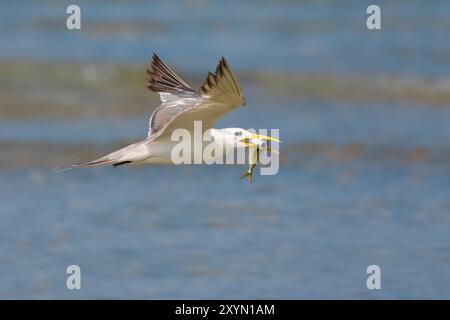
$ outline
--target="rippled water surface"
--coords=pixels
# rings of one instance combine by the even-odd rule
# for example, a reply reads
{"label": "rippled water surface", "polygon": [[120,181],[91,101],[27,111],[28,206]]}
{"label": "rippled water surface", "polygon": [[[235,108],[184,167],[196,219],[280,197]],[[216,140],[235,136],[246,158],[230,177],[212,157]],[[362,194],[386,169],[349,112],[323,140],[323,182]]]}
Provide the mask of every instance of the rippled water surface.
{"label": "rippled water surface", "polygon": [[[254,2],[230,1],[212,4],[208,1],[189,1],[179,5],[167,1],[95,2],[80,1],[83,17],[82,31],[70,32],[64,28],[66,2],[52,1],[29,2],[17,1],[0,4],[0,38],[9,38],[0,45],[0,130],[0,298],[318,298],[450,298],[450,131],[449,76],[450,66],[450,2],[382,1],[383,30],[370,33],[365,27],[366,1],[333,2],[259,1],[256,8]],[[239,179],[245,166],[172,166],[101,168],[55,173],[53,167],[91,159],[146,136],[149,113],[158,102],[145,89],[145,66],[154,50],[197,84],[223,54],[229,59],[246,93],[247,106],[223,118],[217,127],[280,128],[280,172],[272,176],[255,176],[253,185]],[[67,265],[78,264],[82,271],[82,291],[69,291],[65,287]],[[366,266],[378,264],[382,271],[382,290],[371,291],[366,288]],[[379,82],[387,76],[392,85]]]}

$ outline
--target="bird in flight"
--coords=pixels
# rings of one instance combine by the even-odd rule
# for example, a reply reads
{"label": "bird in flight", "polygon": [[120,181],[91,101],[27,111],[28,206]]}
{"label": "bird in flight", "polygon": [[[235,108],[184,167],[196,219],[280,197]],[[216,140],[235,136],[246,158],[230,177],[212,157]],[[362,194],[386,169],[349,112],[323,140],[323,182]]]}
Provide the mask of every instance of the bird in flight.
{"label": "bird in flight", "polygon": [[[129,145],[95,160],[68,166],[60,169],[67,169],[89,167],[104,165],[111,165],[115,167],[126,164],[167,164],[174,163],[172,157],[172,150],[177,141],[173,141],[172,134],[176,129],[184,129],[195,135],[195,122],[201,122],[202,131],[210,130],[212,142],[222,147],[227,151],[242,148],[249,148],[250,168],[242,177],[248,177],[251,183],[251,174],[259,156],[260,150],[269,150],[268,141],[280,141],[272,137],[256,134],[240,128],[213,129],[212,127],[217,120],[227,113],[245,104],[245,99],[241,89],[225,58],[221,58],[214,74],[210,72],[199,90],[194,90],[173,71],[154,53],[151,64],[148,70],[148,89],[159,94],[161,103],[153,112],[150,118],[148,136],[143,140]],[[205,161],[210,161],[215,159],[201,159]],[[218,154],[209,157],[222,156]],[[191,158],[195,155],[194,151]]]}

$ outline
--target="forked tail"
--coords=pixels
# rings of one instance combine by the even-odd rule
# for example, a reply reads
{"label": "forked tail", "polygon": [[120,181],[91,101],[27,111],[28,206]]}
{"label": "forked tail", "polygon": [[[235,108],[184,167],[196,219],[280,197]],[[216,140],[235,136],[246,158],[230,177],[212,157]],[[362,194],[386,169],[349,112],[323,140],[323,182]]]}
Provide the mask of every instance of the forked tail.
{"label": "forked tail", "polygon": [[111,165],[115,167],[117,166],[142,160],[148,157],[147,148],[144,140],[130,145],[118,150],[98,159],[91,161],[62,167],[54,169],[58,171],[63,171],[76,168],[82,168],[98,166],[105,165]]}
{"label": "forked tail", "polygon": [[98,166],[105,165],[111,165],[115,167],[116,166],[127,163],[130,163],[130,161],[118,161],[113,159],[109,159],[105,157],[103,157],[96,160],[91,161],[83,163],[68,165],[70,166],[65,166],[53,169],[59,172],[77,168],[82,168]]}

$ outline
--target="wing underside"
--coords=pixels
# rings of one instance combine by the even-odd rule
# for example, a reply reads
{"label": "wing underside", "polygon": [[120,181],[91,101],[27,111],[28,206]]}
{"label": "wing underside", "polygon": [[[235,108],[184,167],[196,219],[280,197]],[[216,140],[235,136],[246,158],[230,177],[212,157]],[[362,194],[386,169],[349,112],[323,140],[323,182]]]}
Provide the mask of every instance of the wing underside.
{"label": "wing underside", "polygon": [[206,79],[198,92],[194,90],[154,54],[151,65],[147,72],[149,76],[149,83],[148,87],[151,91],[158,92],[163,103],[155,109],[150,119],[149,127],[149,138],[156,138],[164,134],[170,134],[175,128],[185,128],[190,130],[193,126],[193,121],[202,121],[204,130],[209,128],[222,116],[226,113],[246,103],[241,89],[228,64],[224,58],[220,60],[215,73],[209,73]]}

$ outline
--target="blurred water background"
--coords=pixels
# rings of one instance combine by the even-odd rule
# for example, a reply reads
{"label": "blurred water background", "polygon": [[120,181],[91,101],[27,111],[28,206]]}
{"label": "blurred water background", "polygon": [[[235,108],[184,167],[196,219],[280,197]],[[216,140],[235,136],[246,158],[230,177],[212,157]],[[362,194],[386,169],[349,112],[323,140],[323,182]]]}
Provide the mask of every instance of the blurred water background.
{"label": "blurred water background", "polygon": [[[450,298],[450,1],[377,1],[382,11],[382,30],[369,32],[365,24],[368,1],[76,1],[82,12],[82,31],[70,31],[65,28],[66,8],[72,1],[17,1],[0,3],[0,298],[191,298]],[[279,174],[272,176],[256,176],[252,185],[238,179],[245,167],[211,166],[103,168],[55,173],[53,167],[92,159],[146,136],[148,118],[159,100],[145,88],[145,71],[153,50],[195,87],[199,85],[221,56],[226,57],[240,80],[247,99],[247,106],[223,118],[217,127],[279,128],[282,142]],[[78,264],[82,271],[82,291],[68,291],[65,286],[67,265]],[[382,291],[366,289],[366,267],[375,263],[382,268]]]}

